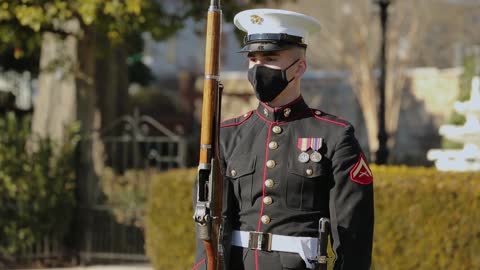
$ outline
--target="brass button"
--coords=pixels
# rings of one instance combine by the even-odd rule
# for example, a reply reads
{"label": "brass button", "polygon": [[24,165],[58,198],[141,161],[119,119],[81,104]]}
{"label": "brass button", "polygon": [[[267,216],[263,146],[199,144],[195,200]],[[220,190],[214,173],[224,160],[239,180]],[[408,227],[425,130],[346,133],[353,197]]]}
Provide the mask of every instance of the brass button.
{"label": "brass button", "polygon": [[274,181],[271,179],[267,179],[265,182],[265,186],[269,188],[272,188],[274,185]]}
{"label": "brass button", "polygon": [[264,107],[264,111],[263,111],[265,116],[268,116],[268,110],[265,108]]}
{"label": "brass button", "polygon": [[284,111],[284,115],[285,117],[289,117],[289,116],[291,112],[291,109],[289,108],[288,108],[284,109],[283,113]]}
{"label": "brass button", "polygon": [[313,174],[313,170],[311,169],[307,169],[306,172],[307,175],[310,176]]}
{"label": "brass button", "polygon": [[273,150],[277,149],[278,147],[278,143],[274,141],[271,141],[269,144],[269,148]]}
{"label": "brass button", "polygon": [[267,215],[263,215],[261,218],[262,223],[265,224],[269,224],[271,220],[269,216]]}
{"label": "brass button", "polygon": [[282,128],[279,126],[274,126],[272,129],[273,132],[277,134],[280,134],[282,132]]}
{"label": "brass button", "polygon": [[269,196],[267,196],[263,198],[263,203],[267,205],[273,204],[272,203],[273,201],[271,197]]}
{"label": "brass button", "polygon": [[321,115],[321,112],[317,110],[318,111],[315,111],[316,116],[317,115]]}
{"label": "brass button", "polygon": [[275,161],[273,160],[268,160],[266,164],[268,168],[274,168],[276,165]]}
{"label": "brass button", "polygon": [[242,116],[245,117],[246,117],[250,114],[246,113]]}
{"label": "brass button", "polygon": [[237,173],[236,170],[231,170],[231,174],[232,176],[236,176]]}

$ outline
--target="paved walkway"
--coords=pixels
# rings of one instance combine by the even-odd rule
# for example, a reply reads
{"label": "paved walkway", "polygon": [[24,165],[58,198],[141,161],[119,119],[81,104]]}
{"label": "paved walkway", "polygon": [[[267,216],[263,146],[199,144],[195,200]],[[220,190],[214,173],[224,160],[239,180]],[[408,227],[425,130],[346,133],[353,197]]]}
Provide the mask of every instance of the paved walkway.
{"label": "paved walkway", "polygon": [[[107,265],[85,266],[72,267],[64,268],[46,268],[42,270],[153,270],[154,270],[152,266],[150,265],[140,264],[138,265]],[[41,269],[36,268],[38,269],[21,269],[24,270],[41,270]]]}

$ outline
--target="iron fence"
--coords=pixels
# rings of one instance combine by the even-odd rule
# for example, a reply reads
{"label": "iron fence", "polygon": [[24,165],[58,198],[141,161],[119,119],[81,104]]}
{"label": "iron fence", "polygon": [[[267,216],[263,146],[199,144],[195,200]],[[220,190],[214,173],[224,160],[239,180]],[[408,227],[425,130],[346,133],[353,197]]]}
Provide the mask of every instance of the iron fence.
{"label": "iron fence", "polygon": [[[118,179],[130,171],[143,172],[136,175],[142,179],[133,179],[135,185],[139,183],[138,188],[143,188],[139,192],[147,192],[152,170],[159,171],[186,166],[187,141],[184,137],[176,134],[149,116],[141,115],[137,112],[132,115],[126,115],[113,122],[104,129],[94,133],[90,139],[97,137],[102,142],[104,155],[102,170],[111,170]],[[126,261],[146,261],[144,246],[144,237],[142,228],[131,223],[120,223],[112,211],[112,207],[105,192],[105,183],[101,184],[97,174],[97,179],[86,179],[92,185],[87,185],[88,189],[80,189],[80,192],[87,192],[84,197],[92,198],[87,202],[82,203],[79,208],[77,236],[79,258],[84,265],[96,261],[106,262],[113,261],[117,262]],[[116,178],[106,185],[118,185]],[[103,171],[96,173],[101,175]]]}

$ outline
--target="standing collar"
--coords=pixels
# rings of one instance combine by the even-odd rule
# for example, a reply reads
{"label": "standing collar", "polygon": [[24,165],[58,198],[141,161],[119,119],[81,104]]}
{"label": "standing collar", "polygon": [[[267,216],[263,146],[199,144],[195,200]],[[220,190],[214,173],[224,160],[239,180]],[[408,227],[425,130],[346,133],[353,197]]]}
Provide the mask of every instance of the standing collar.
{"label": "standing collar", "polygon": [[267,121],[274,122],[285,122],[292,121],[297,118],[300,114],[304,113],[308,108],[308,106],[305,102],[302,96],[299,96],[298,98],[291,102],[285,105],[277,107],[270,107],[267,103],[260,102],[257,110],[257,114],[262,118]]}

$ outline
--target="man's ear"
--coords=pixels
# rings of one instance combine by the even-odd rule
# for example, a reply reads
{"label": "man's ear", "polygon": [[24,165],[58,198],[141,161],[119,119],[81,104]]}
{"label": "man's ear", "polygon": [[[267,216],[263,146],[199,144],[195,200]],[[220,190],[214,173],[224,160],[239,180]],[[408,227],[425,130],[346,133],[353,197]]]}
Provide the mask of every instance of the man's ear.
{"label": "man's ear", "polygon": [[298,63],[295,75],[296,78],[300,78],[306,71],[308,66],[307,67],[307,63],[305,59],[306,58],[301,58],[303,59],[300,59],[299,63]]}

